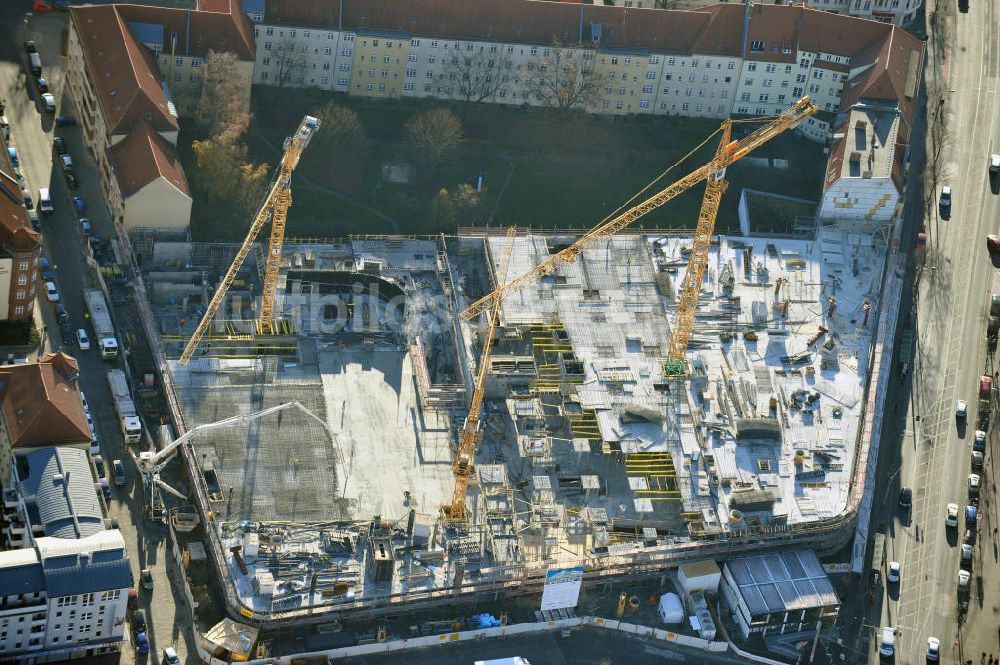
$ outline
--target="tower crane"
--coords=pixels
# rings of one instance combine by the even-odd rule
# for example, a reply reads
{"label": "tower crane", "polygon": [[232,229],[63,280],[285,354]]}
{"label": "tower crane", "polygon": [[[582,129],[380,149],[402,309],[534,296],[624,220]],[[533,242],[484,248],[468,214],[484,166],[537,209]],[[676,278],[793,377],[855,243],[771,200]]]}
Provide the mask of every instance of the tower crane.
{"label": "tower crane", "polygon": [[298,402],[293,401],[284,403],[249,414],[233,416],[219,421],[196,426],[155,453],[140,453],[136,461],[143,478],[147,499],[151,503],[147,507],[151,512],[156,500],[156,493],[160,488],[181,499],[187,499],[185,495],[172,488],[160,479],[160,473],[173,454],[186,442],[198,435],[215,430],[247,425],[251,422],[270,415],[291,409],[296,409],[320,424],[333,440],[337,441],[336,434],[325,421]]}
{"label": "tower crane", "polygon": [[709,247],[722,194],[725,189],[725,169],[753,150],[816,112],[818,107],[804,96],[783,113],[738,141],[730,141],[732,120],[727,119],[721,125],[722,140],[712,160],[652,196],[615,217],[599,224],[571,245],[552,255],[534,268],[497,288],[468,307],[461,315],[463,319],[469,320],[488,308],[495,307],[507,295],[526,286],[572,262],[589,247],[599,240],[610,236],[704,180],[707,184],[694,236],[690,259],[681,288],[676,321],[672,333],[666,368],[667,375],[680,376],[684,374],[684,353],[690,338],[700,287],[703,281]]}
{"label": "tower crane", "polygon": [[291,189],[291,176],[298,163],[303,152],[320,126],[319,119],[306,115],[294,135],[285,139],[283,156],[267,194],[243,242],[226,274],[218,286],[197,327],[184,349],[179,361],[181,365],[187,365],[225,297],[228,290],[246,259],[261,228],[270,220],[271,231],[265,265],[259,320],[259,326],[263,334],[272,334],[275,328],[273,312],[288,210],[292,204]]}
{"label": "tower crane", "polygon": [[[468,415],[459,434],[459,446],[453,466],[455,484],[452,501],[448,511],[450,520],[459,521],[466,519],[466,494],[473,469],[475,452],[482,438],[482,433],[479,426],[490,356],[499,320],[502,298],[495,298],[487,314],[487,319],[482,341],[482,351],[475,379],[475,385]],[[506,237],[506,242],[496,280],[497,286],[502,286],[505,282],[514,243],[515,227],[509,227]]]}

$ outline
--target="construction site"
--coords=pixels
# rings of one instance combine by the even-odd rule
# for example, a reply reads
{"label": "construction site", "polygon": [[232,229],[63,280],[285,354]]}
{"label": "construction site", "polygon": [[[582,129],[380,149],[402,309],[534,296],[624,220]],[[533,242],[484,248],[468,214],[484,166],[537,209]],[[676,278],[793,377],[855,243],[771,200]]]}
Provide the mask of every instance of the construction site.
{"label": "construction site", "polygon": [[[715,161],[590,233],[551,235],[496,229],[426,239],[385,237],[307,243],[281,238],[266,245],[250,234],[243,246],[135,238],[151,320],[180,434],[193,433],[179,447],[205,527],[204,538],[232,608],[262,625],[321,621],[344,614],[448,603],[477,596],[539,591],[548,571],[584,566],[585,583],[779,544],[822,539],[831,521],[850,509],[869,363],[886,249],[877,228],[824,225],[807,239],[714,236],[711,196],[722,196],[724,166],[784,127],[776,122],[732,144],[726,131]],[[655,206],[706,180],[707,231],[632,234],[624,228],[658,195]],[[284,222],[280,201],[265,218]]]}

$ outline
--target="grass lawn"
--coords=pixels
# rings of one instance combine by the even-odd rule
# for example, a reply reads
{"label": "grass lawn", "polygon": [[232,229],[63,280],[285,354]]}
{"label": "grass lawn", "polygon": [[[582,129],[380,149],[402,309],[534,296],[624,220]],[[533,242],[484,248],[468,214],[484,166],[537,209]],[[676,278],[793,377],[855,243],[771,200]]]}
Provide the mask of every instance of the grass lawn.
{"label": "grass lawn", "polygon": [[[286,90],[257,86],[253,92],[254,131],[267,138],[249,137],[251,159],[276,164],[282,136],[292,131],[306,114],[333,100],[356,111],[370,143],[366,155],[305,155],[297,170],[288,230],[289,237],[332,237],[355,233],[436,233],[431,220],[431,199],[441,187],[453,192],[461,182],[473,183],[481,173],[486,184],[478,207],[459,218],[459,226],[482,225],[493,214],[492,224],[583,229],[593,226],[716,130],[718,121],[671,117],[614,118],[583,114],[560,115],[548,110],[422,100],[374,102],[312,90]],[[791,162],[788,170],[737,164],[726,171],[729,187],[716,224],[720,231],[738,230],[737,205],[742,187],[811,200],[819,199],[825,161],[821,146],[787,133],[752,154],[757,157],[780,157]],[[414,113],[443,106],[448,107],[462,120],[466,140],[459,154],[430,177],[422,174],[419,184],[398,185],[382,182],[383,164],[407,159],[402,127]],[[638,222],[645,228],[693,228],[704,188],[696,187]],[[646,197],[709,160],[717,142],[714,138],[645,193]],[[238,238],[247,227],[220,229],[213,223],[211,234],[202,235],[197,227],[209,228],[196,200],[193,227],[194,236]],[[369,206],[394,220],[384,219],[364,208]],[[513,173],[498,203],[504,182],[513,166]],[[734,136],[739,136],[745,125],[735,125]],[[181,150],[182,158],[190,159],[190,150]]]}

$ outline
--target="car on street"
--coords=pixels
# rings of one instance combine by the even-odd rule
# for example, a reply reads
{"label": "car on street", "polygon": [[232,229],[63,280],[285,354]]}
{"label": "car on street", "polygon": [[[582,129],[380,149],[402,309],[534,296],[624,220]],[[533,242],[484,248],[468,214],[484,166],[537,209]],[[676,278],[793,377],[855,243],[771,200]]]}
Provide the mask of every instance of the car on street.
{"label": "car on street", "polygon": [[55,97],[50,93],[46,92],[42,94],[42,100],[46,111],[54,113],[56,109],[56,102]]}
{"label": "car on street", "polygon": [[147,590],[152,590],[154,587],[154,582],[152,574],[150,569],[145,568],[141,570],[140,576],[143,588]]}
{"label": "car on street", "polygon": [[952,199],[951,190],[950,186],[943,186],[939,201],[940,208],[944,211],[949,211],[951,207],[951,203]]}
{"label": "car on street", "polygon": [[64,171],[73,171],[75,167],[72,158],[70,154],[65,154],[60,156],[61,166]]}
{"label": "car on street", "polygon": [[51,302],[57,302],[60,300],[60,296],[54,282],[50,281],[45,283],[45,286],[48,300]]}
{"label": "car on street", "polygon": [[971,454],[971,466],[974,471],[982,470],[983,466],[983,452],[979,451],[973,451]]}
{"label": "car on street", "polygon": [[62,339],[65,344],[72,345],[75,341],[74,334],[74,330],[71,323],[68,321],[61,321],[60,323],[62,334]]}
{"label": "car on street", "polygon": [[973,549],[972,545],[968,543],[963,543],[961,547],[961,556],[960,565],[962,568],[971,569]]}
{"label": "car on street", "polygon": [[945,522],[947,527],[957,527],[958,523],[959,506],[954,503],[949,503],[947,506]]}
{"label": "car on street", "polygon": [[895,561],[891,561],[889,565],[888,570],[887,579],[889,583],[898,583],[900,579],[901,567],[900,563]]}
{"label": "car on street", "polygon": [[939,654],[940,640],[936,637],[930,636],[927,640],[927,647],[926,660],[933,662],[937,662],[939,659]]}
{"label": "car on street", "polygon": [[46,79],[43,77],[38,77],[35,81],[36,89],[41,93],[48,93],[49,89]]}
{"label": "car on street", "polygon": [[78,329],[76,334],[77,336],[78,345],[81,351],[86,351],[90,349],[90,344],[89,339],[85,330],[81,328]]}
{"label": "car on street", "polygon": [[957,419],[965,419],[967,415],[968,406],[966,400],[958,400],[956,404],[956,411],[955,411]]}
{"label": "car on street", "polygon": [[980,489],[980,485],[981,479],[979,475],[971,472],[968,477],[968,491],[970,498],[978,497]]}
{"label": "car on street", "polygon": [[32,40],[28,40],[23,42],[23,46],[26,53],[30,54],[32,53],[36,53],[37,51],[36,43]]}
{"label": "car on street", "polygon": [[981,430],[976,430],[974,437],[973,446],[973,450],[979,452],[985,452],[985,445],[986,433]]}
{"label": "car on street", "polygon": [[27,210],[34,210],[34,204],[31,195],[29,191],[25,189],[26,190],[22,190],[21,195],[24,206]]}
{"label": "car on street", "polygon": [[59,115],[56,119],[55,124],[60,127],[71,126],[76,126],[76,120],[72,116],[66,115]]}
{"label": "car on street", "polygon": [[169,647],[164,650],[163,661],[164,665],[180,665],[181,661],[177,655],[176,651],[173,647]]}
{"label": "car on street", "polygon": [[89,413],[89,403],[87,399],[85,394],[81,390],[80,392],[80,397],[84,410]]}
{"label": "car on street", "polygon": [[8,156],[10,160],[12,165],[15,169],[20,167],[17,150],[15,146],[8,146],[7,150]]}
{"label": "car on street", "polygon": [[76,190],[79,184],[78,180],[74,173],[70,172],[65,172],[64,175],[67,185],[71,190]]}
{"label": "car on street", "polygon": [[124,465],[120,459],[116,459],[112,461],[115,484],[118,486],[124,486],[127,481]]}
{"label": "car on street", "polygon": [[990,158],[989,167],[989,172],[991,176],[995,176],[996,174],[1000,173],[1000,154],[992,154]]}
{"label": "car on street", "polygon": [[81,230],[84,236],[90,236],[92,231],[91,223],[89,218],[83,217],[80,221]]}
{"label": "car on street", "polygon": [[67,153],[67,150],[64,139],[60,136],[55,136],[53,139],[53,147],[58,155],[62,155]]}
{"label": "car on street", "polygon": [[44,255],[38,263],[38,270],[41,274],[43,279],[50,282],[57,277],[54,270],[52,270],[52,265]]}
{"label": "car on street", "polygon": [[886,658],[892,658],[895,653],[894,645],[895,643],[895,630],[891,627],[883,627],[881,630],[881,638],[879,646],[879,654]]}
{"label": "car on street", "polygon": [[54,207],[49,190],[48,188],[39,188],[39,194],[38,198],[39,204],[39,210],[43,213],[51,213],[54,211]]}
{"label": "car on street", "polygon": [[48,13],[52,11],[52,6],[45,0],[34,0],[32,6],[32,11],[36,13]]}
{"label": "car on street", "polygon": [[147,626],[144,611],[141,609],[135,609],[132,614],[133,631],[137,634],[146,632]]}
{"label": "car on street", "polygon": [[136,650],[138,654],[148,654],[150,650],[149,644],[147,636],[145,632],[142,632],[136,635]]}
{"label": "car on street", "polygon": [[100,480],[101,490],[102,494],[106,501],[112,499],[112,494],[109,482],[107,478],[101,478]]}
{"label": "car on street", "polygon": [[104,462],[102,456],[93,456],[92,459],[99,478],[106,478],[106,474]]}
{"label": "car on street", "polygon": [[28,215],[31,226],[33,230],[41,232],[40,219],[37,210],[29,210]]}
{"label": "car on street", "polygon": [[138,593],[136,589],[130,587],[128,593],[127,609],[132,610],[138,609]]}
{"label": "car on street", "polygon": [[899,506],[904,509],[909,509],[912,504],[912,489],[905,486],[901,488],[899,498]]}
{"label": "car on street", "polygon": [[975,527],[977,521],[978,511],[976,505],[967,505],[966,510],[966,526],[970,528]]}
{"label": "car on street", "polygon": [[3,138],[6,140],[10,138],[10,126],[8,118],[5,116],[0,116],[0,130],[3,134]]}
{"label": "car on street", "polygon": [[56,304],[56,309],[57,317],[60,322],[69,322],[70,318],[68,313],[62,303]]}
{"label": "car on street", "polygon": [[79,195],[72,198],[74,209],[78,212],[76,213],[82,214],[86,212],[86,203],[84,197]]}

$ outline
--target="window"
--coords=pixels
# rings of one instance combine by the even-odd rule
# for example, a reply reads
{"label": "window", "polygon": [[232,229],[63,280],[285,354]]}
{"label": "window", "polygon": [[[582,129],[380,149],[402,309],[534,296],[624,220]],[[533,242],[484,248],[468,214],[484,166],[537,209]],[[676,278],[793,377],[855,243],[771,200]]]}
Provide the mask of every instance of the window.
{"label": "window", "polygon": [[786,65],[785,68],[785,73],[791,73],[792,69],[792,66],[790,65]]}
{"label": "window", "polygon": [[[15,315],[20,315],[24,313],[24,307],[22,306],[18,306],[16,307],[15,308]],[[20,644],[17,645],[20,646]]]}
{"label": "window", "polygon": [[754,40],[751,42],[751,46],[750,50],[753,52],[764,52],[764,40]]}
{"label": "window", "polygon": [[270,62],[270,58],[263,58],[262,63],[265,66],[269,66]]}
{"label": "window", "polygon": [[617,101],[616,104],[616,109],[618,110],[622,110],[623,108],[623,102],[621,101]]}
{"label": "window", "polygon": [[332,48],[330,47],[326,47],[324,50],[324,54],[328,56],[331,56],[332,54]]}
{"label": "window", "polygon": [[728,98],[729,91],[728,90],[724,90],[720,92],[720,97],[724,99]]}
{"label": "window", "polygon": [[744,82],[744,85],[749,86],[753,86],[754,84],[754,79],[752,78],[746,78]]}
{"label": "window", "polygon": [[435,64],[436,62],[436,57],[434,56],[429,56],[428,60],[429,64]]}
{"label": "window", "polygon": [[374,88],[373,84],[370,84],[370,83],[366,85],[366,91],[371,92],[375,89]]}
{"label": "window", "polygon": [[22,274],[23,275],[19,275],[18,280],[18,285],[23,286],[27,285],[27,276]]}
{"label": "window", "polygon": [[749,92],[745,92],[741,94],[740,100],[743,101],[750,101],[751,96]]}
{"label": "window", "polygon": [[757,107],[755,110],[755,115],[759,115],[757,116],[763,115],[767,112],[765,107]]}
{"label": "window", "polygon": [[789,81],[787,80],[783,80],[781,83],[781,87],[783,88],[787,88],[789,84]]}
{"label": "window", "polygon": [[650,105],[649,100],[645,99],[641,99],[639,103],[639,107],[642,108],[649,108]]}
{"label": "window", "polygon": [[656,77],[656,73],[652,71],[648,71],[644,77],[648,80],[654,80]]}
{"label": "window", "polygon": [[684,104],[682,104],[682,110],[685,111],[689,111],[690,107],[690,104],[686,103]]}
{"label": "window", "polygon": [[87,594],[82,594],[81,599],[81,603],[83,607],[88,607],[94,604],[94,593],[85,593]]}
{"label": "window", "polygon": [[181,75],[179,72],[174,74],[174,80],[175,82],[179,82],[181,79]]}
{"label": "window", "polygon": [[424,92],[426,93],[430,93],[432,88],[431,84],[425,84],[424,87]]}
{"label": "window", "polygon": [[369,61],[371,62],[375,62],[376,60],[376,55],[377,54],[374,53],[370,54]]}
{"label": "window", "polygon": [[617,65],[618,63],[618,59],[617,57],[613,57],[611,60],[611,64],[613,65]]}
{"label": "window", "polygon": [[607,109],[609,108],[609,101],[605,100],[602,105],[602,108]]}
{"label": "window", "polygon": [[349,34],[344,37],[344,41],[347,42],[354,42],[355,40],[355,35],[353,34]]}
{"label": "window", "polygon": [[352,49],[350,48],[345,48],[340,51],[341,56],[347,57],[351,57],[352,55]]}
{"label": "window", "polygon": [[387,78],[388,76],[388,71],[386,70],[381,70],[380,74],[381,78]]}
{"label": "window", "polygon": [[23,290],[20,290],[16,291],[16,299],[19,300],[24,300],[25,298],[25,293]]}
{"label": "window", "polygon": [[391,59],[389,55],[385,55],[383,58],[383,62],[386,63],[390,63],[391,61]]}
{"label": "window", "polygon": [[766,72],[768,73],[772,73],[776,71],[776,65],[774,64],[767,64],[766,67]]}
{"label": "window", "polygon": [[261,81],[266,81],[268,78],[268,72],[265,71],[261,72],[260,77]]}
{"label": "window", "polygon": [[406,69],[405,74],[406,77],[410,78],[414,78],[416,75],[416,70],[414,69]]}
{"label": "window", "polygon": [[619,94],[625,94],[626,87],[625,86],[621,86],[618,91]]}
{"label": "window", "polygon": [[778,97],[778,102],[784,102],[786,99],[786,95],[784,94],[779,94]]}
{"label": "window", "polygon": [[813,78],[818,80],[823,78],[823,71],[821,70],[814,70],[813,73]]}
{"label": "window", "polygon": [[727,63],[727,69],[729,70],[733,70],[734,68],[735,63],[731,61],[732,62]]}
{"label": "window", "polygon": [[264,49],[267,50],[271,50],[271,42],[265,42],[264,45]]}
{"label": "window", "polygon": [[386,90],[386,85],[380,83],[378,87],[379,92],[385,92]]}
{"label": "window", "polygon": [[807,58],[802,58],[799,62],[799,67],[802,68],[808,68],[810,65],[810,60]]}
{"label": "window", "polygon": [[191,66],[194,67],[199,67],[201,63],[201,59],[199,58],[193,58],[191,62]]}
{"label": "window", "polygon": [[348,79],[344,78],[339,78],[337,81],[337,85],[340,86],[346,86],[348,83]]}
{"label": "window", "polygon": [[537,55],[537,51],[538,51],[537,47],[531,47],[529,51],[529,54],[532,55]]}
{"label": "window", "polygon": [[266,29],[266,33],[264,33],[268,36],[273,36],[273,28],[270,28],[270,27]]}
{"label": "window", "polygon": [[676,61],[676,58],[672,57],[669,57],[667,63],[669,65],[674,65]]}
{"label": "window", "polygon": [[732,77],[728,77],[727,75],[724,80],[725,83],[730,83]]}
{"label": "window", "polygon": [[763,83],[763,87],[772,87],[773,83],[773,79],[765,79]]}
{"label": "window", "polygon": [[810,84],[809,89],[810,94],[815,94],[819,92],[819,85],[815,84]]}
{"label": "window", "polygon": [[765,102],[769,101],[769,95],[765,93],[759,95],[759,102]]}
{"label": "window", "polygon": [[796,82],[799,83],[804,83],[806,80],[806,75],[802,74],[800,74],[796,76]]}
{"label": "window", "polygon": [[654,65],[658,65],[660,61],[660,57],[655,55],[651,55],[650,57],[649,55],[649,64]]}
{"label": "window", "polygon": [[418,39],[411,39],[411,46],[419,47],[420,45],[420,40]]}
{"label": "window", "polygon": [[373,69],[369,69],[368,72],[369,77],[372,78],[375,76],[375,70]]}
{"label": "window", "polygon": [[328,84],[328,80],[329,80],[327,76],[323,76],[322,78],[321,76],[321,84],[325,84],[324,85]]}
{"label": "window", "polygon": [[289,33],[289,36],[294,38],[295,36],[296,38],[297,30],[293,29],[292,29],[291,29]]}
{"label": "window", "polygon": [[690,74],[688,77],[688,82],[694,82],[696,77],[695,76],[694,74]]}
{"label": "window", "polygon": [[651,94],[653,91],[653,86],[649,85],[646,85],[642,87],[642,92],[646,94]]}
{"label": "window", "polygon": [[408,57],[408,61],[411,62],[417,62],[417,58],[416,54],[409,54]]}
{"label": "window", "polygon": [[29,268],[29,262],[25,261],[21,261],[19,264],[19,270],[24,271],[28,270]]}
{"label": "window", "polygon": [[342,72],[346,72],[350,71],[351,67],[349,63],[340,63],[342,64],[338,65],[338,70]]}
{"label": "window", "polygon": [[704,75],[702,78],[702,82],[704,83],[708,83],[709,81],[709,77],[708,75]]}
{"label": "window", "polygon": [[192,73],[189,77],[189,82],[197,83],[200,79],[197,75]]}
{"label": "window", "polygon": [[800,87],[796,87],[794,88],[793,89],[793,96],[797,97],[797,98],[801,97],[803,93],[803,89]]}
{"label": "window", "polygon": [[407,82],[409,83],[404,83],[403,90],[406,91],[412,91],[414,87],[413,83]]}
{"label": "window", "polygon": [[434,73],[432,71],[428,71],[426,74],[426,78],[431,79],[435,78],[434,77]]}
{"label": "window", "polygon": [[749,63],[748,62],[747,70],[752,72],[757,70],[757,64],[753,62]]}
{"label": "window", "polygon": [[184,62],[182,58],[176,58],[175,63],[178,66],[183,66]]}

